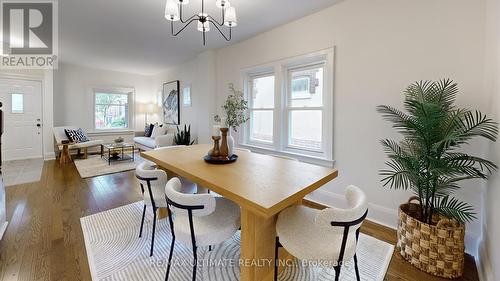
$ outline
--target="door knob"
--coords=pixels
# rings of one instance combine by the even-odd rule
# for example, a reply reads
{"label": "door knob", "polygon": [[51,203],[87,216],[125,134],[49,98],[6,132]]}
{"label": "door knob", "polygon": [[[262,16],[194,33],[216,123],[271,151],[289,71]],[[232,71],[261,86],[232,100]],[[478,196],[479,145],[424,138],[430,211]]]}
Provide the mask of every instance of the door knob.
{"label": "door knob", "polygon": [[40,125],[39,123],[35,125],[39,128],[41,127],[41,124]]}

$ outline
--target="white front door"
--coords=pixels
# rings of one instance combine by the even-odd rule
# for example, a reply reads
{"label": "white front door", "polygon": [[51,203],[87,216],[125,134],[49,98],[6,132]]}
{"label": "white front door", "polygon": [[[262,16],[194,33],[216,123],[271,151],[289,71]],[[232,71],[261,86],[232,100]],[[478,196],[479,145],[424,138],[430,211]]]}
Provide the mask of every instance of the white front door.
{"label": "white front door", "polygon": [[40,158],[43,156],[42,131],[42,85],[40,81],[35,81],[12,79],[0,79],[0,100],[3,104],[2,109],[4,113],[4,132],[2,138],[2,160],[6,161],[11,160],[35,158]]}

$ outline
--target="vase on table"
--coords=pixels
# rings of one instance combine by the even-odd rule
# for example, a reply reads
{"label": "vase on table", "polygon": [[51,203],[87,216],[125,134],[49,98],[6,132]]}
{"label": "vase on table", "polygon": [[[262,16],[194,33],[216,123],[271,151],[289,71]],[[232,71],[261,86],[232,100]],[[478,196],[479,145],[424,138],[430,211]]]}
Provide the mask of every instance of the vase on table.
{"label": "vase on table", "polygon": [[229,128],[227,136],[228,155],[228,157],[231,157],[233,155],[234,151],[234,147],[235,143],[231,133],[232,129],[230,128]]}

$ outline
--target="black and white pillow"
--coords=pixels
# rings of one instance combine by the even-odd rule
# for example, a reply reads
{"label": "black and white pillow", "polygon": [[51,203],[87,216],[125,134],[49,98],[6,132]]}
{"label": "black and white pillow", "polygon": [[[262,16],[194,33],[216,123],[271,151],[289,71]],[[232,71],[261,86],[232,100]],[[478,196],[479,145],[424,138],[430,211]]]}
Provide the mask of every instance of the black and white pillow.
{"label": "black and white pillow", "polygon": [[145,137],[151,137],[152,132],[154,127],[154,124],[152,123],[145,126]]}
{"label": "black and white pillow", "polygon": [[90,141],[90,140],[83,130],[80,128],[76,130],[70,129],[65,129],[65,132],[68,138],[71,142],[78,143],[86,142]]}

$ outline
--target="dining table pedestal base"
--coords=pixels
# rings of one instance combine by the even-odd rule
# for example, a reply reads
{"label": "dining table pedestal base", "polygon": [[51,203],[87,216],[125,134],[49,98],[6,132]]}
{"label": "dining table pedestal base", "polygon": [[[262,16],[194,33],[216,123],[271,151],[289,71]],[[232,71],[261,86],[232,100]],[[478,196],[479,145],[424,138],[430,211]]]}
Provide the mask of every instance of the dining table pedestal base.
{"label": "dining table pedestal base", "polygon": [[267,218],[258,215],[246,209],[242,209],[241,218],[241,240],[240,281],[256,281],[254,280],[270,281],[274,281],[274,262],[276,235],[276,230],[275,230],[277,215]]}

